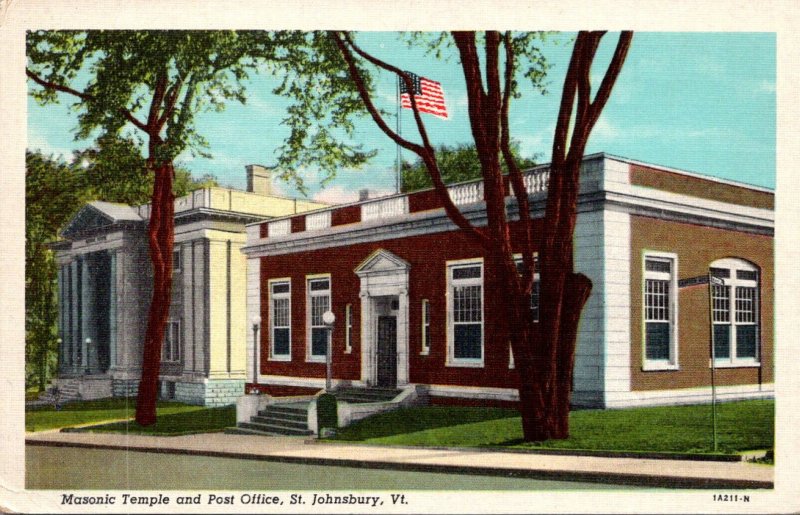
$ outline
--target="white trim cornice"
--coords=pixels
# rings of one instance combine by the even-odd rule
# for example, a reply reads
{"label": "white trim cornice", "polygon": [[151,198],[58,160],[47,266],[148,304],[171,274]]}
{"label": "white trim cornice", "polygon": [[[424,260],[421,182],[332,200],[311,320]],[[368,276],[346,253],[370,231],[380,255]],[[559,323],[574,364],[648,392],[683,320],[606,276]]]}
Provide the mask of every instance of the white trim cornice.
{"label": "white trim cornice", "polygon": [[[727,203],[643,187],[619,184],[612,190],[588,192],[580,195],[578,212],[597,211],[605,209],[665,220],[715,227],[724,229],[771,236],[774,232],[774,212],[769,209],[758,208]],[[378,242],[388,239],[409,237],[458,230],[456,226],[441,209],[412,213],[392,219],[386,219],[331,227],[323,233],[316,231],[310,233],[300,232],[272,238],[262,238],[249,242],[242,250],[249,258],[284,254],[350,245],[355,243]],[[486,225],[485,203],[478,203],[461,209],[465,217],[476,226]],[[531,196],[531,214],[535,219],[544,215],[545,194]],[[508,208],[510,220],[516,218],[516,202],[510,199]]]}

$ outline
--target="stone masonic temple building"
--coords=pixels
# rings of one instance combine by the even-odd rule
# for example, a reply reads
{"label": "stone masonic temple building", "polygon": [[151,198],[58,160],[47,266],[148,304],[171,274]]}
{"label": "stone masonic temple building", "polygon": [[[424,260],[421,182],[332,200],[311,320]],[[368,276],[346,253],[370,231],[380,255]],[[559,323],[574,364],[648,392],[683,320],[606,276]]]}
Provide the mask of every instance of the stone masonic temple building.
{"label": "stone masonic temple building", "polygon": [[[280,396],[313,395],[325,387],[329,358],[334,388],[411,390],[432,404],[513,405],[517,400],[518,379],[508,341],[500,341],[484,329],[504,314],[505,306],[484,303],[484,263],[481,249],[459,235],[432,190],[362,199],[354,203],[334,206],[271,195],[269,170],[248,166],[248,192],[217,188],[202,189],[176,200],[173,302],[162,349],[161,397],[197,404],[231,404],[248,389]],[[773,393],[773,191],[604,154],[584,158],[575,237],[575,267],[593,281],[593,290],[580,322],[573,388],[574,406],[609,407],[704,402],[710,399],[711,369],[715,370],[717,395],[724,399],[772,397]],[[62,239],[53,245],[58,261],[60,352],[58,387],[67,396],[90,398],[133,395],[137,388],[151,283],[146,232],[149,205],[129,206],[93,202],[85,206],[62,231]],[[481,180],[449,186],[450,196],[473,224],[486,224]],[[524,172],[535,234],[541,234],[549,171],[546,165]],[[510,195],[506,204],[511,221],[518,218],[516,201]],[[337,321],[331,331],[321,320],[325,311],[332,311]],[[538,318],[538,295],[534,289],[531,314]],[[512,234],[521,229],[512,221]]]}

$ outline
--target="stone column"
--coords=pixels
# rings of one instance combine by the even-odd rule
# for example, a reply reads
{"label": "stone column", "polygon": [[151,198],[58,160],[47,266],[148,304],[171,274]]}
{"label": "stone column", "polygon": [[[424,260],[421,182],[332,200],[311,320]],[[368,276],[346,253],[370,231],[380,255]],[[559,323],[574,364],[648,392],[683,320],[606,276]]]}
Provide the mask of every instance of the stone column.
{"label": "stone column", "polygon": [[113,250],[109,252],[110,265],[109,266],[110,270],[109,275],[109,305],[108,309],[109,323],[109,371],[116,368],[117,344],[117,290],[116,285],[117,281],[116,274],[116,265],[117,252]]}
{"label": "stone column", "polygon": [[[93,373],[96,368],[96,352],[94,352],[95,336],[92,330],[93,313],[92,298],[92,283],[90,280],[90,272],[88,256],[84,256],[80,259],[81,267],[81,343],[82,353],[80,366],[83,373]],[[88,345],[86,341],[87,337],[92,339],[92,344]]]}
{"label": "stone column", "polygon": [[57,272],[57,283],[58,299],[57,303],[58,307],[58,337],[60,340],[58,351],[58,362],[57,375],[61,375],[63,373],[65,352],[65,341],[66,337],[65,330],[65,316],[64,293],[65,284],[64,283],[64,265],[59,265]]}
{"label": "stone column", "polygon": [[79,271],[79,261],[76,259],[70,263],[71,286],[70,291],[70,305],[71,311],[70,320],[71,332],[70,336],[71,346],[71,352],[70,369],[73,374],[79,373],[80,362],[79,358],[81,346],[81,327],[79,323],[80,319],[80,305],[79,307],[80,296],[79,292],[80,288],[80,283],[78,279]]}
{"label": "stone column", "polygon": [[361,379],[364,384],[373,384],[373,359],[372,359],[374,343],[372,333],[372,301],[367,290],[362,290],[359,294],[361,305],[360,313],[361,317],[361,329],[360,333],[361,337]]}
{"label": "stone column", "polygon": [[409,380],[409,311],[408,292],[407,288],[403,287],[399,290],[398,298],[399,310],[397,320],[397,339],[396,343],[397,349],[397,385],[402,386],[407,384]]}

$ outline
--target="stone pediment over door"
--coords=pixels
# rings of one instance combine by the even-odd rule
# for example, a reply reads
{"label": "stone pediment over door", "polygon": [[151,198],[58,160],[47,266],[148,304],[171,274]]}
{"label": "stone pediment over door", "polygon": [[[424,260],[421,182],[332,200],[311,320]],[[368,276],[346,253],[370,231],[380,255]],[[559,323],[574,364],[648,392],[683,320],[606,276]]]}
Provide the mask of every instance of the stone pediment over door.
{"label": "stone pediment over door", "polygon": [[401,272],[406,272],[410,269],[410,265],[407,261],[384,249],[378,249],[365,259],[354,271],[359,277],[371,275],[394,274]]}
{"label": "stone pediment over door", "polygon": [[97,201],[88,204],[81,209],[70,221],[60,234],[67,239],[85,232],[100,229],[122,222],[134,222],[143,220],[136,211],[136,210],[124,204],[115,204]]}

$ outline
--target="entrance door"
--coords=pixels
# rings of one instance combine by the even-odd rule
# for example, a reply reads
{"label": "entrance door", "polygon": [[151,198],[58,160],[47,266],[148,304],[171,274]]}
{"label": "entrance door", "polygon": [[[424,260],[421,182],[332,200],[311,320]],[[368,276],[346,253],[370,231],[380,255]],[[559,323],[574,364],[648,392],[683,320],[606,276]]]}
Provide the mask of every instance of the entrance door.
{"label": "entrance door", "polygon": [[395,388],[397,381],[397,365],[396,316],[378,316],[377,354],[377,386],[391,388]]}

